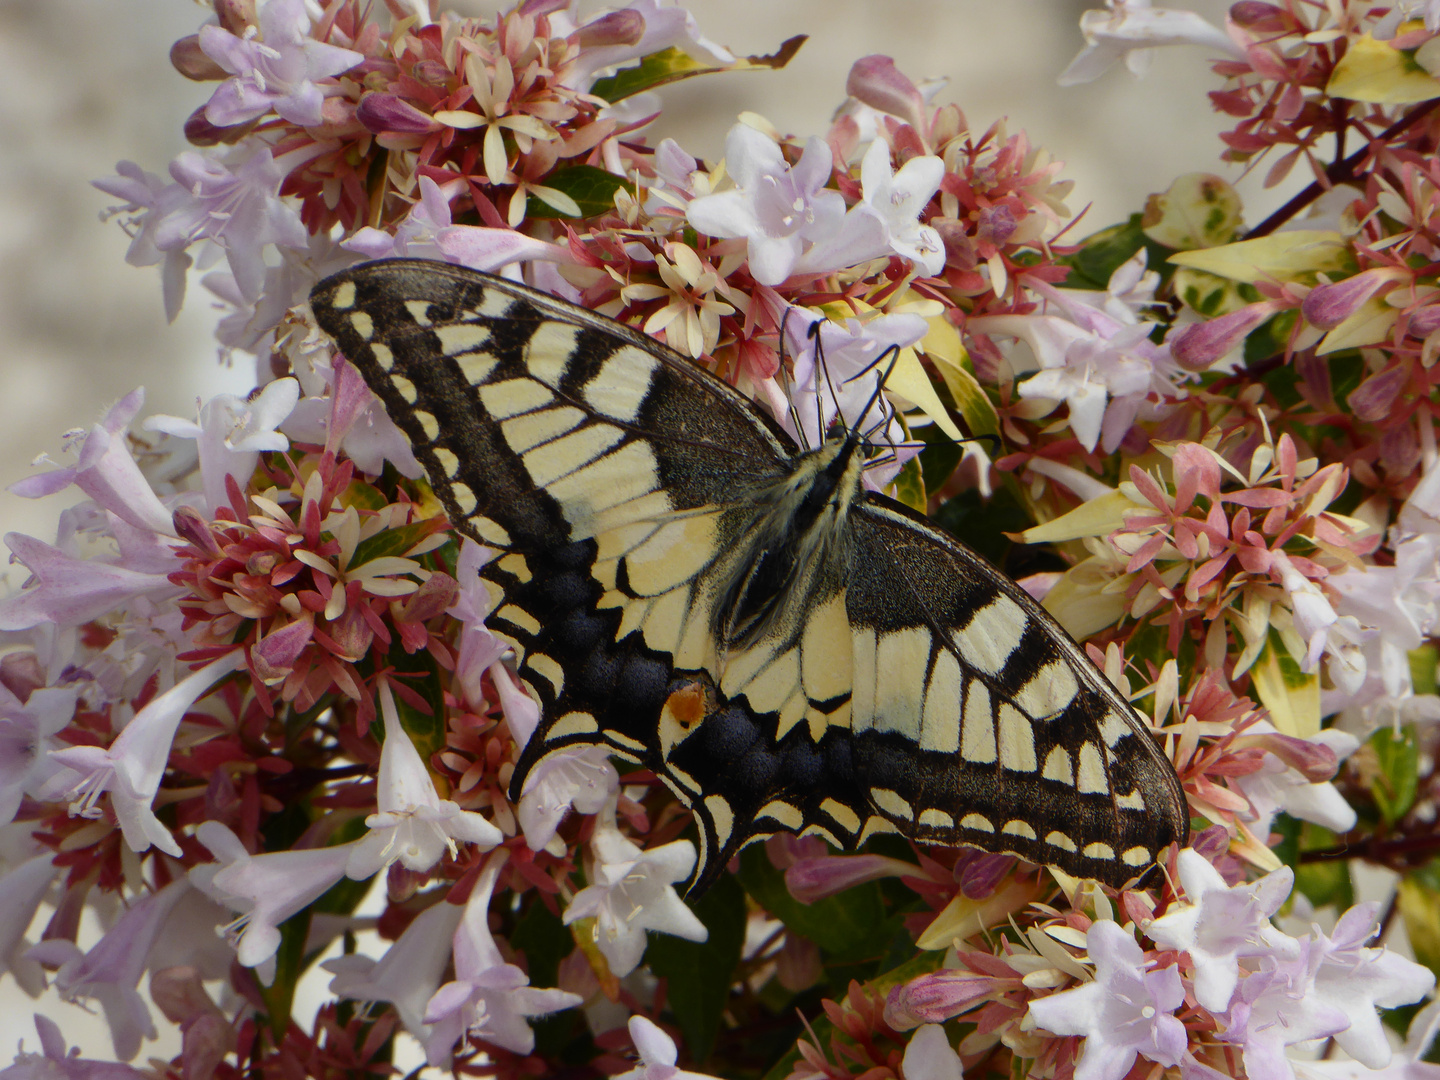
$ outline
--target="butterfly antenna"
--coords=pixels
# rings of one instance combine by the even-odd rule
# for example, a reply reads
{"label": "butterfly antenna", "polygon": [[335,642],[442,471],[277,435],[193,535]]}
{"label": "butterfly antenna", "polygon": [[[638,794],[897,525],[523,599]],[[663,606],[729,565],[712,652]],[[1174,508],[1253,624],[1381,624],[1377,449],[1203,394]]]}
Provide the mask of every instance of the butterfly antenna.
{"label": "butterfly antenna", "polygon": [[[878,366],[888,355],[891,360],[877,380],[875,389],[858,415],[862,420],[878,402],[883,400],[883,389],[898,362],[900,350],[898,346],[892,346],[887,349],[873,362],[849,381]],[[881,409],[882,415],[881,420],[861,435],[862,440],[868,443],[869,433],[875,431],[882,425],[888,425],[890,417],[886,410],[889,402]]]}

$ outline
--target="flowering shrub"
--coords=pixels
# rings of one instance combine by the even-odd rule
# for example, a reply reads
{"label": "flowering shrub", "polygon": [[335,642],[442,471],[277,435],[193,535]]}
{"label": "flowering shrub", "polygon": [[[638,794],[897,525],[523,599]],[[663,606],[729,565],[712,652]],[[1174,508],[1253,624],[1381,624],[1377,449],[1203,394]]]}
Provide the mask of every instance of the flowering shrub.
{"label": "flowering shrub", "polygon": [[[1218,53],[1214,107],[1236,120],[1221,156],[1278,182],[1298,166],[1315,182],[1254,228],[1221,176],[1182,176],[1129,220],[1084,239],[1073,228],[1061,163],[999,125],[976,128],[879,55],[856,61],[830,129],[797,139],[746,113],[713,164],[644,134],[672,80],[787,63],[799,40],[766,57],[737,58],[660,0],[584,18],[561,0],[529,0],[490,19],[455,18],[417,0],[213,0],[214,20],[170,50],[180,74],[215,84],[166,180],[126,161],[96,186],[118,200],[132,264],[160,266],[167,311],[180,310],[192,266],[228,311],[216,330],[223,349],[256,357],[256,392],[211,399],[194,420],[140,415],[138,389],[75,442],[70,460],[17,485],[30,498],[80,489],[53,543],[13,533],[6,540],[30,580],[0,604],[1,961],[23,991],[102,1006],[116,1061],[81,1060],[42,1011],[9,1080],[130,1076],[160,1013],[180,1031],[181,1054],[147,1072],[185,1079],[382,1077],[426,1066],[477,1076],[940,1078],[990,1074],[1075,1080],[1354,1077],[1369,1069],[1423,1077],[1440,1006],[1424,1005],[1440,966],[1436,750],[1440,737],[1440,473],[1435,434],[1440,346],[1440,6],[1432,0],[1240,0],[1221,30],[1190,13],[1119,0],[1081,20],[1087,46],[1061,80],[1091,79],[1123,56],[1136,71],[1151,46],[1191,43]],[[695,862],[688,811],[647,771],[623,774],[595,747],[546,759],[511,803],[511,771],[539,716],[486,623],[493,600],[476,573],[495,553],[452,532],[401,436],[357,374],[312,324],[305,297],[319,278],[363,259],[403,254],[501,272],[642,329],[749,395],[796,438],[814,445],[838,418],[890,446],[865,477],[1022,577],[1152,723],[1188,796],[1194,836],[1144,888],[1117,891],[998,855],[877,838],[859,855],[784,835],[747,850],[703,899],[678,895]],[[1352,866],[1360,860],[1395,872],[1390,900],[1355,903]],[[296,984],[319,965],[332,997],[303,1021]],[[893,361],[885,398],[857,376]],[[1384,944],[1403,923],[1415,960]],[[54,912],[33,945],[27,936],[42,904]]]}

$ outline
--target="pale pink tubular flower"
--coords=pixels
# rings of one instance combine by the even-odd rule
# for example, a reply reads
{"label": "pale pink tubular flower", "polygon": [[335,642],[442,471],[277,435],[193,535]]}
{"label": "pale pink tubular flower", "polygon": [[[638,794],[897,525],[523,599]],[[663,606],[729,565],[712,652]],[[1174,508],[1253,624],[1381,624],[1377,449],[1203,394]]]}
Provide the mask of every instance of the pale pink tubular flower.
{"label": "pale pink tubular flower", "polygon": [[827,144],[817,137],[810,138],[799,161],[793,168],[787,164],[779,146],[769,137],[742,123],[731,128],[726,141],[726,168],[736,184],[736,189],[696,198],[685,207],[688,220],[700,233],[723,238],[746,238],[750,273],[760,284],[776,286],[790,276],[806,247],[830,238],[841,228],[846,212],[842,194],[826,187],[832,173],[832,154]]}
{"label": "pale pink tubular flower", "polygon": [[286,451],[290,441],[277,429],[294,409],[300,398],[300,385],[296,379],[287,377],[269,383],[250,399],[228,394],[217,395],[201,406],[197,422],[161,414],[149,417],[143,424],[145,429],[196,440],[203,488],[208,509],[212,516],[222,507],[229,507],[226,480],[232,477],[243,492],[253,474],[261,452]]}
{"label": "pale pink tubular flower", "polygon": [[429,177],[421,177],[419,183],[421,198],[392,232],[366,226],[341,243],[342,247],[372,259],[397,257],[428,258],[450,262],[484,272],[495,273],[512,264],[537,260],[558,263],[573,261],[567,247],[528,236],[509,228],[453,225],[449,201],[463,187],[463,181],[452,181],[442,186]]}
{"label": "pale pink tubular flower", "polygon": [[101,1061],[81,1058],[78,1047],[67,1050],[64,1038],[58,1024],[38,1012],[34,1017],[41,1045],[41,1053],[31,1053],[24,1051],[22,1043],[12,1065],[0,1071],[0,1080],[145,1080],[150,1074],[119,1062]]}
{"label": "pale pink tubular flower", "polygon": [[1350,1024],[1335,1036],[1337,1044],[1350,1056],[1373,1070],[1390,1064],[1392,1051],[1378,1012],[1379,1008],[1394,1008],[1420,1000],[1433,990],[1437,980],[1431,970],[1388,949],[1364,947],[1377,931],[1378,902],[1357,904],[1342,915],[1330,937],[1315,929],[1315,944],[1310,961],[1320,958],[1314,977],[1313,995],[1345,1014]]}
{"label": "pale pink tubular flower", "polygon": [[[1259,837],[1268,835],[1275,814],[1282,810],[1294,817],[1320,824],[1336,832],[1346,833],[1356,825],[1356,811],[1330,781],[1316,782],[1274,753],[1267,750],[1258,771],[1229,779],[1229,785],[1244,795],[1251,805],[1253,817],[1250,827]],[[1337,760],[1343,760],[1359,746],[1358,740],[1347,732],[1328,727],[1306,740],[1331,751]],[[1267,721],[1260,721],[1246,730],[1249,735],[1257,735],[1275,730]]]}
{"label": "pale pink tubular flower", "polygon": [[[624,40],[611,44],[594,43],[586,45],[586,26],[579,27],[583,47],[574,61],[563,69],[564,85],[587,92],[602,72],[617,65],[673,47],[696,59],[715,65],[734,63],[734,54],[702,35],[692,14],[683,7],[666,3],[662,0],[632,0],[611,15],[634,12],[643,19],[643,33],[637,37],[632,33],[624,34]],[[557,14],[551,14],[552,30],[561,25]]]}
{"label": "pale pink tubular flower", "polygon": [[26,955],[30,946],[25,935],[40,905],[61,868],[55,865],[53,853],[47,851],[14,866],[0,878],[0,973],[7,971],[14,976],[18,985],[31,997],[37,997],[47,984],[44,975],[36,961]]}
{"label": "pale pink tubular flower", "polygon": [[381,680],[379,700],[385,733],[377,783],[377,812],[365,818],[369,832],[353,846],[346,868],[348,877],[365,880],[397,860],[411,871],[426,871],[440,861],[447,848],[453,856],[457,851],[457,840],[476,844],[483,851],[494,847],[503,840],[502,832],[478,813],[463,810],[453,801],[440,799],[430,775],[400,721],[389,682]]}
{"label": "pale pink tubular flower", "polygon": [[201,239],[212,239],[225,250],[238,290],[248,302],[261,296],[266,275],[263,248],[270,243],[304,250],[308,245],[308,233],[296,210],[279,196],[279,188],[289,170],[319,150],[291,151],[282,162],[275,159],[268,145],[253,142],[239,145],[223,160],[193,151],[182,152],[170,165],[171,176],[190,195],[184,204],[169,211],[157,225],[154,244],[162,251],[182,249]]}
{"label": "pale pink tubular flower", "polygon": [[913,157],[897,171],[893,168],[890,148],[882,139],[875,139],[861,162],[861,180],[864,204],[884,222],[891,250],[913,263],[922,275],[939,274],[945,264],[945,247],[935,228],[920,223],[919,217],[939,189],[945,170],[944,162],[933,154]]}
{"label": "pale pink tubular flower", "polygon": [[902,1069],[905,1080],[962,1080],[964,1070],[958,1054],[950,1045],[943,1026],[936,1024],[925,1024],[916,1030],[907,1046],[902,1062]]}
{"label": "pale pink tubular flower", "polygon": [[9,533],[3,538],[15,561],[24,565],[33,575],[24,588],[0,601],[0,631],[26,630],[47,623],[68,629],[124,607],[139,597],[157,601],[178,595],[181,590],[170,582],[166,573],[148,572],[94,559],[77,558],[53,546],[23,534]]}
{"label": "pale pink tubular flower", "polygon": [[709,1076],[679,1069],[675,1064],[678,1055],[675,1043],[667,1033],[652,1021],[642,1016],[632,1016],[628,1023],[628,1030],[639,1057],[636,1068],[614,1076],[611,1080],[713,1080]]}
{"label": "pale pink tubular flower", "polygon": [[39,498],[54,494],[73,484],[100,507],[138,529],[173,536],[170,512],[156,495],[132,456],[125,434],[128,426],[143,405],[145,391],[141,388],[133,391],[110,408],[101,423],[94,425],[81,446],[77,464],[24,478],[9,487],[13,493],[28,498]]}
{"label": "pale pink tubular flower", "polygon": [[1173,1014],[1185,998],[1177,966],[1148,971],[1144,954],[1132,934],[1108,919],[1093,923],[1087,933],[1087,950],[1095,969],[1095,981],[1029,1002],[1029,1015],[1038,1026],[1056,1034],[1085,1036],[1085,1043],[1075,1069],[1075,1080],[1122,1080],[1139,1055],[1171,1068],[1178,1065],[1188,1043],[1184,1024]]}
{"label": "pale pink tubular flower", "polygon": [[139,1052],[142,1037],[154,1039],[157,1034],[149,1009],[136,987],[146,969],[149,954],[169,915],[190,885],[182,879],[133,903],[93,948],[83,954],[73,941],[61,938],[47,940],[29,950],[28,956],[43,963],[60,965],[55,984],[66,1001],[98,999],[103,1007],[117,1057],[128,1062]]}
{"label": "pale pink tubular flower", "polygon": [[44,687],[32,691],[23,703],[5,685],[0,685],[0,825],[9,824],[14,818],[24,795],[36,796],[40,788],[60,767],[49,758],[49,752],[63,745],[55,737],[73,718],[79,690],[76,686]]}
{"label": "pale pink tubular flower", "polygon": [[321,42],[310,36],[310,22],[303,0],[270,0],[259,10],[259,40],[249,32],[243,38],[215,25],[203,26],[198,36],[201,49],[232,76],[215,91],[205,109],[206,120],[222,128],[252,121],[272,109],[282,118],[302,127],[320,125],[324,93],[314,81],[341,74],[365,60],[363,54]]}
{"label": "pale pink tubular flower", "polygon": [[227,927],[227,934],[235,945],[239,964],[248,967],[260,966],[272,958],[281,941],[278,925],[309,905],[345,876],[346,865],[355,847],[353,843],[310,849],[288,850],[251,855],[231,829],[219,821],[206,821],[199,826],[195,836],[220,862],[192,867],[189,877],[195,886],[242,915]]}
{"label": "pale pink tubular flower", "polygon": [[157,175],[146,172],[133,162],[121,160],[116,167],[117,176],[92,181],[93,187],[125,201],[123,205],[110,208],[105,216],[128,215],[123,225],[132,238],[125,261],[132,266],[147,266],[162,263],[162,295],[167,319],[173,323],[183,305],[187,272],[193,260],[182,248],[160,249],[156,243],[156,229],[169,213],[183,206],[189,197],[185,189],[176,183],[168,183]]}
{"label": "pale pink tubular flower", "polygon": [[72,776],[56,777],[52,783],[65,783],[74,795],[70,813],[90,817],[99,817],[98,797],[107,790],[127,844],[135,851],[145,851],[152,845],[178,858],[182,854],[179,845],[154,814],[151,806],[164,774],[176,730],[185,713],[221,679],[246,667],[245,651],[237,648],[193,673],[152,700],[133,717],[109,747],[77,746],[51,752],[51,759],[72,771]]}
{"label": "pale pink tubular flower", "polygon": [[336,996],[369,1002],[387,1002],[393,1004],[403,1026],[416,1039],[425,1041],[433,1030],[424,1021],[426,1005],[438,989],[451,955],[451,941],[465,910],[460,906],[442,901],[433,905],[416,917],[379,960],[359,954],[346,955],[323,962],[321,966],[334,974],[328,990]]}
{"label": "pale pink tubular flower", "polygon": [[638,966],[646,947],[646,930],[655,930],[695,941],[707,940],[707,928],[680,899],[672,884],[688,877],[695,862],[695,849],[689,840],[679,840],[648,850],[641,849],[616,829],[613,808],[603,812],[590,842],[594,860],[589,886],[579,892],[566,908],[561,920],[567,925],[584,918],[595,918],[595,942],[617,978],[627,975]]}
{"label": "pale pink tubular flower", "polygon": [[580,996],[560,990],[530,988],[528,976],[516,966],[505,962],[488,928],[488,911],[498,875],[508,856],[503,849],[491,855],[475,885],[453,939],[455,980],[442,986],[428,1002],[423,1019],[432,1028],[425,1042],[428,1062],[435,1067],[449,1062],[454,1046],[465,1037],[487,1041],[518,1054],[530,1054],[536,1041],[528,1019],[581,1004]]}
{"label": "pale pink tubular flower", "polygon": [[1196,1001],[1214,1014],[1226,1010],[1240,978],[1239,959],[1267,955],[1290,959],[1299,955],[1300,944],[1274,927],[1269,920],[1287,900],[1295,877],[1290,867],[1281,867],[1253,883],[1229,887],[1208,859],[1191,849],[1180,851],[1178,869],[1187,903],[1172,905],[1165,915],[1151,923],[1145,934],[1162,947],[1190,952],[1193,963]]}
{"label": "pale pink tubular flower", "polygon": [[1224,33],[1194,12],[1152,8],[1149,0],[1106,0],[1108,10],[1089,10],[1082,15],[1080,25],[1086,41],[1085,47],[1058,78],[1060,85],[1065,86],[1092,81],[1122,57],[1133,74],[1142,75],[1148,67],[1153,46],[1195,44],[1237,59],[1244,56],[1243,50]]}
{"label": "pale pink tubular flower", "polygon": [[516,815],[528,846],[534,851],[540,851],[550,843],[560,823],[571,808],[582,814],[598,814],[619,789],[619,778],[605,748],[594,746],[575,746],[547,755],[528,773]]}

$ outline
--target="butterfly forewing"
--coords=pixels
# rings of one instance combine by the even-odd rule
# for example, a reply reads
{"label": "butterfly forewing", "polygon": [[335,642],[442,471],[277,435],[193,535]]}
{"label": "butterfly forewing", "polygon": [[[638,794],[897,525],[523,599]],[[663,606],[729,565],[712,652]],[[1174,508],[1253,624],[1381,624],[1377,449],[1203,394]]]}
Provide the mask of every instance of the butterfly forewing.
{"label": "butterfly forewing", "polygon": [[1116,884],[1139,875],[1188,830],[1183,798],[1173,771],[1125,701],[1024,591],[927,523],[884,497],[860,495],[854,440],[802,453],[737,391],[633,329],[511,282],[441,263],[395,260],[359,266],[319,283],[311,297],[317,320],[359,369],[407,438],[457,529],[500,551],[483,573],[502,595],[486,625],[514,644],[516,669],[542,707],[542,719],[513,772],[512,798],[539,761],[570,746],[597,744],[653,770],[695,811],[701,848],[694,888],[707,887],[743,843],[781,831],[814,831],[849,850],[876,830],[896,830],[917,840],[1006,851]]}

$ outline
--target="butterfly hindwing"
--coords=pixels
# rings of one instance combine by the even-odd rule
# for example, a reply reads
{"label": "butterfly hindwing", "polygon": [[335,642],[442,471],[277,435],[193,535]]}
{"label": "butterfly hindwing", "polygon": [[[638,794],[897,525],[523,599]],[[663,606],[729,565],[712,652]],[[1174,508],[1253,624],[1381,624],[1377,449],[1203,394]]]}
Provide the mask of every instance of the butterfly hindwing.
{"label": "butterfly hindwing", "polygon": [[1184,836],[1185,800],[1172,768],[1129,705],[1040,606],[1008,579],[905,507],[873,495],[849,518],[855,556],[847,598],[855,645],[852,721],[856,775],[870,802],[890,823],[919,841],[1001,848],[1080,876],[1120,882],[1144,872],[1169,843]]}
{"label": "butterfly hindwing", "polygon": [[1004,850],[1116,884],[1141,873],[1188,828],[1178,780],[1126,701],[1025,592],[920,517],[885,498],[860,493],[858,440],[841,439],[804,453],[734,389],[638,331],[522,286],[446,264],[394,259],[355,267],[320,283],[311,296],[316,318],[363,374],[407,438],[457,529],[500,552],[483,572],[498,596],[487,626],[514,644],[516,669],[541,706],[542,719],[514,769],[512,798],[538,764],[570,746],[600,745],[655,772],[695,811],[701,847],[694,888],[706,888],[743,843],[778,832],[813,831],[849,850],[874,831],[895,830],[920,841]]}

